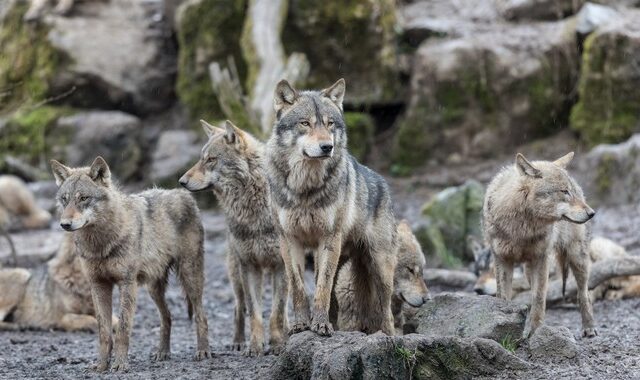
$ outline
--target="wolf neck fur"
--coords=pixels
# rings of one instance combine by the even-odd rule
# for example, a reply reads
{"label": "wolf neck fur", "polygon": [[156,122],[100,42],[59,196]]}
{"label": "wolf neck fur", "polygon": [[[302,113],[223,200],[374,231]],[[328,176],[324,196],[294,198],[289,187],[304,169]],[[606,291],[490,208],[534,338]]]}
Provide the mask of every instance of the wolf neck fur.
{"label": "wolf neck fur", "polygon": [[99,215],[93,223],[75,232],[75,241],[80,251],[81,256],[85,258],[106,258],[110,253],[112,248],[120,243],[122,239],[126,237],[128,227],[126,224],[126,207],[119,207],[126,196],[116,193],[112,193],[109,200],[110,206],[108,210]]}
{"label": "wolf neck fur", "polygon": [[290,162],[284,161],[277,163],[274,167],[279,173],[284,180],[286,187],[291,194],[305,194],[311,191],[322,189],[326,186],[328,178],[341,166],[345,164],[344,155],[338,148],[332,157],[322,161],[318,160],[298,159]]}

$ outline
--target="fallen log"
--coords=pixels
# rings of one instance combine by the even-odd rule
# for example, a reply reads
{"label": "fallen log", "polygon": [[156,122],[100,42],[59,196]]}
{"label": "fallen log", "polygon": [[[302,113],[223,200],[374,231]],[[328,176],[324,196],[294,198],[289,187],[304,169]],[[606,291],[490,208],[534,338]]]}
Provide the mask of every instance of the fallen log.
{"label": "fallen log", "polygon": [[472,272],[460,270],[436,269],[426,269],[424,272],[424,278],[428,286],[435,285],[439,285],[456,288],[465,288],[474,284],[477,280],[477,276]]}

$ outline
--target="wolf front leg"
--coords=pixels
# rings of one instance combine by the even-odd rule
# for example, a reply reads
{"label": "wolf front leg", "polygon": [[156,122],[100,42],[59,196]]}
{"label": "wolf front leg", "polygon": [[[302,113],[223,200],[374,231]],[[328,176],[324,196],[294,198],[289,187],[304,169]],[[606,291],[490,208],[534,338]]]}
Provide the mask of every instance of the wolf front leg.
{"label": "wolf front leg", "polygon": [[320,246],[318,254],[316,255],[317,261],[314,263],[317,268],[316,285],[311,323],[311,330],[320,335],[329,336],[333,334],[333,328],[329,320],[329,310],[332,290],[339,260],[341,252],[342,240],[340,233],[327,238]]}
{"label": "wolf front leg", "polygon": [[129,369],[128,360],[128,353],[131,330],[136,306],[137,286],[136,280],[134,278],[125,280],[119,284],[120,296],[120,325],[116,334],[115,347],[115,353],[114,362],[112,366],[112,371],[125,371]]}
{"label": "wolf front leg", "polygon": [[525,328],[523,334],[523,338],[529,338],[543,322],[545,317],[546,299],[548,280],[548,262],[547,258],[543,256],[538,258],[530,263],[530,267],[532,280],[531,287],[531,307],[525,324]]}
{"label": "wolf front leg", "polygon": [[294,314],[294,322],[289,332],[289,335],[301,332],[309,329],[310,320],[309,301],[307,296],[303,278],[305,257],[303,247],[298,243],[285,237],[281,237],[280,242],[280,251],[284,262],[292,297]]}
{"label": "wolf front leg", "polygon": [[284,332],[288,328],[286,318],[286,312],[288,289],[288,285],[284,267],[279,267],[281,268],[274,269],[271,275],[272,279],[273,298],[272,303],[272,307],[270,319],[270,333],[269,350],[271,354],[280,354],[284,348],[284,343],[285,339]]}
{"label": "wolf front leg", "polygon": [[263,273],[260,267],[252,265],[246,265],[242,267],[242,274],[243,288],[246,295],[246,303],[250,318],[251,333],[249,346],[245,352],[246,356],[259,356],[264,354],[264,331],[262,315],[262,291]]}
{"label": "wolf front leg", "polygon": [[593,310],[590,296],[588,290],[588,282],[590,267],[590,259],[586,252],[580,252],[574,255],[569,255],[569,265],[577,283],[577,297],[582,319],[583,336],[588,337],[593,337],[597,335],[597,331],[594,325]]}
{"label": "wolf front leg", "polygon": [[507,300],[511,300],[512,292],[513,264],[510,262],[503,259],[496,255],[495,260],[495,273],[497,288],[497,292],[496,297],[502,299]]}
{"label": "wolf front leg", "polygon": [[91,287],[92,299],[94,304],[98,326],[99,350],[99,356],[98,361],[95,365],[95,369],[99,372],[105,372],[108,368],[113,345],[112,334],[112,302],[113,284],[105,282],[92,282]]}

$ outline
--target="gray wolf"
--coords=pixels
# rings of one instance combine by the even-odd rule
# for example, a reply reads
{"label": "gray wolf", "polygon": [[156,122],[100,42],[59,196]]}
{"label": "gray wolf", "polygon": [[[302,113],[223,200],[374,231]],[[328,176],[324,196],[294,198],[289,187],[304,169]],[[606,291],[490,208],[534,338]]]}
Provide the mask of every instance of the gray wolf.
{"label": "gray wolf", "polygon": [[264,146],[252,136],[236,127],[228,120],[221,129],[202,121],[203,127],[209,138],[202,150],[200,159],[179,181],[182,186],[191,191],[212,190],[225,213],[229,229],[227,258],[230,278],[236,298],[235,315],[235,329],[233,349],[240,349],[244,344],[244,317],[246,304],[251,321],[251,334],[250,343],[245,353],[249,355],[262,355],[264,348],[264,333],[262,315],[262,286],[264,274],[268,270],[273,287],[273,300],[270,321],[270,352],[279,353],[283,348],[287,326],[286,309],[288,287],[284,265],[279,250],[277,233],[274,227],[270,208],[269,187],[263,162],[264,156]]}
{"label": "gray wolf", "polygon": [[587,286],[590,264],[587,248],[588,232],[585,224],[595,215],[595,211],[587,205],[580,186],[568,174],[566,167],[573,156],[572,152],[552,162],[546,161],[529,162],[522,154],[517,154],[515,165],[503,168],[492,180],[487,189],[483,213],[483,230],[485,240],[495,255],[495,272],[497,283],[497,296],[507,300],[511,300],[513,269],[515,264],[525,263],[525,274],[531,285],[532,293],[531,307],[523,334],[527,339],[544,321],[549,268],[549,256],[555,255],[565,282],[569,267],[575,278],[578,286],[578,301],[582,318],[583,335],[589,337],[597,335],[594,323],[592,307]]}
{"label": "gray wolf", "polygon": [[[391,198],[387,184],[381,176],[357,162],[347,151],[347,137],[342,105],[345,92],[345,81],[341,79],[323,91],[297,91],[285,79],[278,83],[275,91],[274,104],[276,120],[271,136],[267,143],[267,168],[274,219],[280,235],[280,248],[290,282],[295,320],[290,332],[295,333],[309,329],[321,335],[332,335],[333,327],[329,319],[330,300],[336,273],[340,259],[349,259],[353,268],[357,319],[360,323],[359,330],[371,333],[381,330],[387,334],[394,334],[391,301],[396,260],[396,221],[392,211]],[[311,308],[305,290],[303,275],[306,251],[314,252],[315,293]]]}
{"label": "gray wolf", "polygon": [[[394,289],[392,299],[392,311],[394,318],[394,325],[397,333],[401,333],[405,323],[415,312],[422,305],[431,298],[423,276],[424,266],[426,261],[421,247],[406,221],[401,221],[397,227],[397,263],[394,275]],[[354,313],[353,306],[355,302],[353,290],[353,281],[355,276],[352,272],[351,262],[347,261],[338,271],[336,283],[334,287],[338,309],[337,325],[339,330],[354,330],[359,324]]]}
{"label": "gray wolf", "polygon": [[195,315],[197,334],[196,360],[210,356],[207,333],[207,321],[202,307],[204,234],[197,206],[190,194],[183,190],[166,190],[154,189],[131,195],[123,194],[111,181],[110,169],[102,157],[97,157],[89,168],[69,168],[54,160],[50,163],[59,188],[56,197],[61,212],[60,223],[64,230],[71,231],[83,269],[89,281],[99,327],[99,359],[96,366],[97,371],[105,371],[109,364],[113,344],[111,332],[112,293],[114,285],[118,285],[120,292],[120,324],[115,337],[115,358],[112,369],[116,371],[128,369],[128,350],[138,285],[146,284],[151,297],[157,305],[161,319],[159,347],[152,357],[156,360],[166,360],[169,356],[171,319],[165,298],[165,292],[170,270],[175,269],[185,294],[190,314]]}

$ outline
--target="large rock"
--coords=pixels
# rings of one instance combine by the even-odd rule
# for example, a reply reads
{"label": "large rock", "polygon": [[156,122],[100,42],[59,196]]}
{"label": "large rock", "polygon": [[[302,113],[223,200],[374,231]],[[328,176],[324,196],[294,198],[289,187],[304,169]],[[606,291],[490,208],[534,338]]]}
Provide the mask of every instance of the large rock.
{"label": "large rock", "polygon": [[138,174],[139,167],[142,158],[141,137],[141,123],[137,117],[118,111],[90,111],[60,118],[57,122],[56,129],[58,133],[69,136],[69,145],[62,147],[61,151],[53,156],[70,166],[85,166],[90,165],[97,155],[101,155],[108,163],[113,174],[118,180],[125,181],[131,179]]}
{"label": "large rock", "polygon": [[500,11],[506,19],[513,20],[554,20],[561,19],[578,11],[584,2],[584,0],[495,0]]}
{"label": "large rock", "polygon": [[528,307],[489,296],[472,296],[452,294],[443,294],[436,297],[422,306],[415,317],[417,324],[417,333],[433,336],[481,337],[501,342],[507,339],[517,340],[522,336]]}
{"label": "large rock", "polygon": [[559,22],[541,24],[508,26],[498,25],[490,32],[456,38],[428,40],[418,49],[413,68],[410,99],[405,114],[399,122],[393,154],[393,161],[397,167],[417,167],[430,157],[447,156],[453,152],[467,156],[490,156],[512,150],[513,146],[549,133],[567,124],[571,95],[577,81],[578,51],[573,27],[576,23]]}
{"label": "large rock", "polygon": [[369,336],[356,332],[337,332],[331,337],[321,337],[311,332],[304,332],[290,337],[285,350],[277,359],[271,370],[271,379],[381,379],[464,379],[476,376],[493,376],[505,370],[522,369],[528,368],[529,364],[510,354],[495,342],[481,338],[465,339],[454,337],[427,337],[414,334],[393,337],[376,334]]}
{"label": "large rock", "polygon": [[576,28],[576,32],[581,35],[585,36],[596,30],[597,28],[610,23],[619,21],[621,15],[613,8],[607,6],[586,2],[576,16],[577,21]]}
{"label": "large rock", "polygon": [[546,359],[555,358],[559,358],[570,359],[575,358],[578,354],[578,346],[574,337],[569,329],[562,326],[558,327],[545,325],[541,325],[535,332],[529,341],[529,351],[532,356]]}
{"label": "large rock", "polygon": [[624,141],[633,133],[640,130],[640,112],[638,112],[640,101],[640,76],[637,71],[640,63],[640,10],[626,10],[622,20],[604,25],[586,38],[584,48],[579,86],[579,100],[571,112],[571,127],[578,131],[586,142],[592,145],[600,143],[614,143]]}
{"label": "large rock", "polygon": [[396,13],[394,0],[328,0],[319,2],[311,0],[291,0],[282,39],[286,52],[301,52],[306,55],[311,65],[310,77],[302,87],[313,88],[326,88],[343,76],[346,80],[347,86],[345,102],[349,104],[394,103],[402,99],[397,69],[395,38]]}
{"label": "large rock", "polygon": [[174,187],[179,179],[198,159],[200,155],[201,146],[198,135],[194,131],[184,130],[170,130],[162,133],[159,138],[152,156],[152,161],[150,178],[154,184],[161,186]]}

